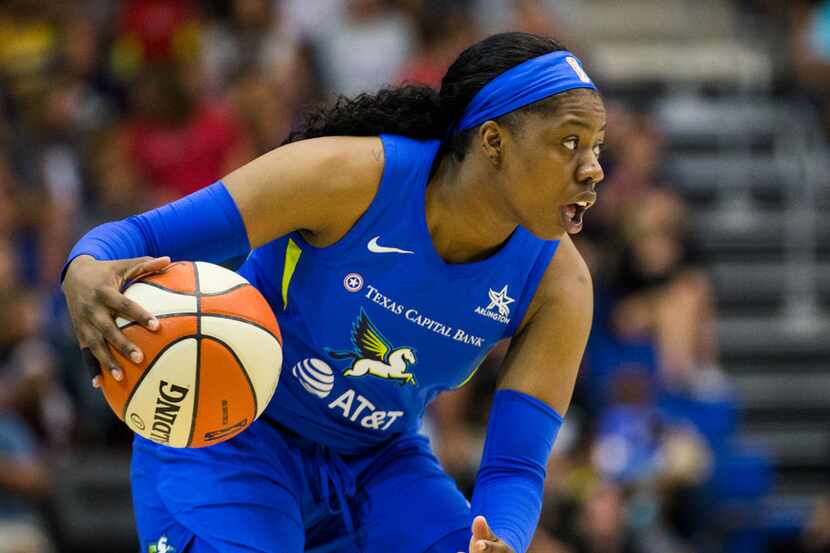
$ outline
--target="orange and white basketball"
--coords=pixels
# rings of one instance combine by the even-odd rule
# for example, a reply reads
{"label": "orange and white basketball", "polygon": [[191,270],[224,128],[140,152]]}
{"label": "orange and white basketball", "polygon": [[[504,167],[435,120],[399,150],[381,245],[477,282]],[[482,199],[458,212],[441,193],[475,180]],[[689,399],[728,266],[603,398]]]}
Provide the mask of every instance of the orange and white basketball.
{"label": "orange and white basketball", "polygon": [[128,338],[143,351],[144,361],[137,365],[110,348],[124,371],[124,378],[118,383],[108,371],[102,371],[102,390],[111,408],[133,431],[155,442],[175,447],[203,447],[229,439],[248,427],[264,410],[275,391],[282,365],[282,338],[274,315],[264,297],[240,275],[217,265],[203,262],[176,262],[162,272],[143,277],[130,284],[124,294],[155,315],[161,325],[157,331],[150,331],[135,322],[118,317],[116,324]]}

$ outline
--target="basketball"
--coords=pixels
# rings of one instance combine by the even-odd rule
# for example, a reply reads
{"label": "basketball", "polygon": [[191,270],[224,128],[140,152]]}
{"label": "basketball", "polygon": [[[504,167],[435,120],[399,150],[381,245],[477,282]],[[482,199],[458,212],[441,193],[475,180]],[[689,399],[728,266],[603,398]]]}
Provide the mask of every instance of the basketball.
{"label": "basketball", "polygon": [[217,265],[203,262],[176,262],[159,272],[132,281],[123,293],[156,316],[160,324],[156,331],[150,331],[133,321],[121,318],[116,319],[117,327],[145,353],[143,363],[135,364],[111,347],[112,352],[124,370],[124,378],[119,382],[107,371],[102,371],[101,388],[111,408],[134,432],[157,443],[179,448],[208,446],[229,439],[244,430],[262,413],[275,391],[282,365],[281,335],[274,314],[264,297],[240,275]]}

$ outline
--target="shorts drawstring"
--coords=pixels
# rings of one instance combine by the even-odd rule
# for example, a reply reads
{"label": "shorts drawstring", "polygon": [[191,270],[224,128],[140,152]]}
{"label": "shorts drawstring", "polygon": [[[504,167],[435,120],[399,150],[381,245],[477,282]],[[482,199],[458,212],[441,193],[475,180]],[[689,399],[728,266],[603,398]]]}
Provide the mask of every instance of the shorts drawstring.
{"label": "shorts drawstring", "polygon": [[[322,445],[316,444],[314,450],[314,461],[317,466],[321,492],[321,499],[331,514],[341,513],[348,533],[353,534],[355,530],[350,510],[346,499],[353,496],[356,490],[355,477],[353,472],[337,453]],[[329,482],[333,486],[338,505],[332,506]]]}

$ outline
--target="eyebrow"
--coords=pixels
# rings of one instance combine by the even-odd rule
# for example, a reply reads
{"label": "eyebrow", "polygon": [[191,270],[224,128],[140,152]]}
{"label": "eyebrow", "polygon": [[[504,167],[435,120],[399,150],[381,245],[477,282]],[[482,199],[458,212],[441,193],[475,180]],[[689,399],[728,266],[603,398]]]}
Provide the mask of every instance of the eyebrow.
{"label": "eyebrow", "polygon": [[[593,127],[581,119],[570,118],[561,123],[564,125],[568,125],[581,127],[590,130],[592,130]],[[599,132],[604,131],[607,126],[606,122],[599,130]]]}

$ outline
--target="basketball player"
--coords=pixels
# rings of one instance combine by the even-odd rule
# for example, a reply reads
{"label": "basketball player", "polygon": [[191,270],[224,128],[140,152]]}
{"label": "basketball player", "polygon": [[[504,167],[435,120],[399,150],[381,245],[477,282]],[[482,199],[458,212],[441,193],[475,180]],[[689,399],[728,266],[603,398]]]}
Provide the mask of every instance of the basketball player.
{"label": "basketball player", "polygon": [[[378,553],[526,552],[539,518],[547,459],[568,405],[587,338],[592,312],[592,284],[587,268],[568,235],[579,232],[603,174],[598,159],[604,141],[605,113],[601,98],[578,60],[554,41],[520,32],[492,36],[466,49],[448,70],[439,92],[412,85],[357,97],[312,114],[290,142],[233,172],[221,181],[162,208],[92,229],[70,253],[63,286],[77,335],[86,358],[123,377],[105,343],[139,362],[143,354],[113,326],[114,313],[156,329],[159,321],[118,291],[129,279],[178,259],[220,262],[251,253],[238,271],[265,295],[277,316],[284,339],[284,370],[274,397],[264,414],[249,429],[227,442],[201,449],[175,449],[134,438],[132,486],[142,552],[211,553],[331,551]],[[491,410],[482,459],[471,505],[441,469],[425,438],[417,433],[426,405],[440,392],[466,384],[495,343],[513,337]]]}

